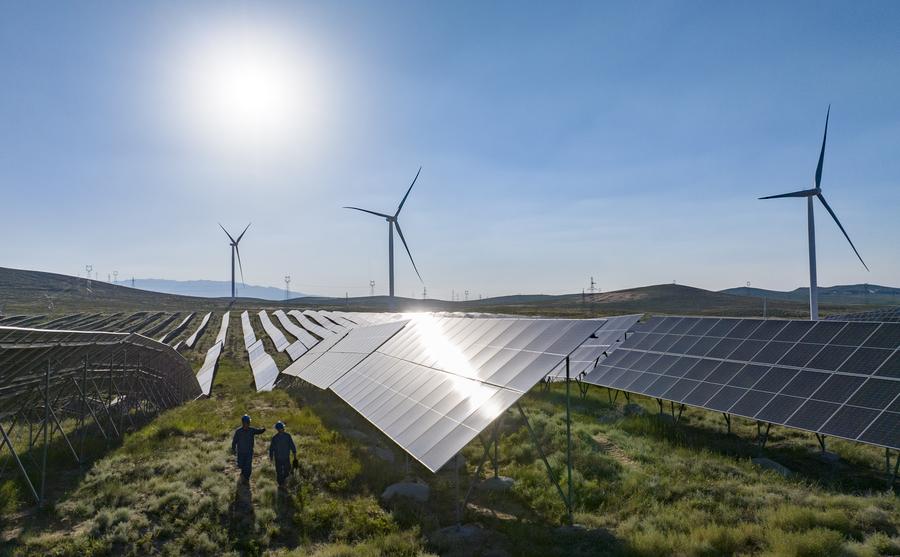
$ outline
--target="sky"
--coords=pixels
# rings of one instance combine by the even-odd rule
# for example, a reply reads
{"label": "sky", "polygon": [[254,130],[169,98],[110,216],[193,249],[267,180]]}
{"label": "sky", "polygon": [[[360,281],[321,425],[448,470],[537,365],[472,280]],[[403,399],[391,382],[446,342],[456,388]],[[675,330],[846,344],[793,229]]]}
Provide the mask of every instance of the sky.
{"label": "sky", "polygon": [[581,292],[593,277],[601,291],[672,282],[717,290],[741,285],[786,290],[808,285],[805,199],[756,200],[759,196],[811,188],[828,104],[832,112],[821,188],[870,268],[867,273],[821,205],[816,210],[819,285],[867,283],[900,286],[900,2],[315,2],[5,2],[0,13],[0,266],[83,275],[87,263],[102,277],[228,280],[231,250],[218,222],[235,234],[252,222],[240,246],[246,283],[281,287],[288,273],[293,291],[340,296],[387,292],[387,222],[343,207],[349,204],[392,214],[420,165],[422,172],[399,218],[423,281],[419,281],[398,238],[394,240],[397,295],[437,297]]}

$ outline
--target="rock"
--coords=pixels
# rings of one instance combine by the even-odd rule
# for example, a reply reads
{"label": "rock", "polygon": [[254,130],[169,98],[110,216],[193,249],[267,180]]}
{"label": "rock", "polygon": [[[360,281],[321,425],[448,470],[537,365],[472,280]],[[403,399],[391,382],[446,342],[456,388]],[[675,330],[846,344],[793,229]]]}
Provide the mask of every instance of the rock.
{"label": "rock", "polygon": [[480,488],[488,491],[508,491],[514,486],[515,482],[512,478],[503,476],[498,476],[496,477],[491,477],[483,481],[479,485]]}
{"label": "rock", "polygon": [[387,502],[396,496],[407,497],[419,502],[426,502],[430,494],[430,489],[428,485],[420,481],[406,481],[393,484],[387,487],[380,497]]}
{"label": "rock", "polygon": [[384,461],[391,463],[395,462],[395,457],[393,452],[383,447],[376,446],[374,447],[369,447],[367,450],[368,453],[377,458]]}
{"label": "rock", "polygon": [[762,457],[757,458],[753,458],[752,463],[764,469],[771,470],[786,478],[790,477],[794,473],[786,467],[770,459]]}
{"label": "rock", "polygon": [[826,463],[833,464],[840,462],[841,459],[839,455],[835,453],[827,451],[820,451],[818,454],[818,458],[822,461]]}
{"label": "rock", "polygon": [[646,414],[645,409],[641,406],[637,404],[633,403],[629,403],[623,407],[623,414],[626,416],[641,416]]}
{"label": "rock", "polygon": [[614,423],[620,420],[624,416],[621,412],[617,410],[610,410],[597,418],[598,423],[605,424]]}

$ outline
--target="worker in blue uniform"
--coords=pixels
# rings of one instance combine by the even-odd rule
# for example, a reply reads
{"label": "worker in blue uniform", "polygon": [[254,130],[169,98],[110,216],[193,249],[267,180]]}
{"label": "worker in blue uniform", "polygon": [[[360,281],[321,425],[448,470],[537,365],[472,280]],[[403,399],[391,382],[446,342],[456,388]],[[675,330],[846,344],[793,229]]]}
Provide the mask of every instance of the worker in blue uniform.
{"label": "worker in blue uniform", "polygon": [[291,472],[291,462],[290,458],[293,453],[295,465],[297,450],[290,434],[285,431],[285,424],[280,421],[275,424],[276,433],[272,438],[269,448],[269,459],[274,461],[276,472],[277,482],[279,487],[283,487],[288,476]]}
{"label": "worker in blue uniform", "polygon": [[241,475],[244,481],[249,481],[252,470],[252,461],[254,449],[255,436],[265,432],[265,428],[255,428],[250,426],[251,420],[247,414],[242,417],[242,425],[234,433],[231,448],[237,459],[237,465],[241,471]]}

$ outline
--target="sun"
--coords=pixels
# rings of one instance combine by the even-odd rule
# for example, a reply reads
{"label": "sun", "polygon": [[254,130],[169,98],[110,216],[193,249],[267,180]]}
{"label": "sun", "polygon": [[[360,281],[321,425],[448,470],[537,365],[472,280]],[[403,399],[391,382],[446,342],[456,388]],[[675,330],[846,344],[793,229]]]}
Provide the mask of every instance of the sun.
{"label": "sun", "polygon": [[317,108],[312,66],[290,35],[276,26],[233,22],[195,33],[178,50],[174,61],[174,89],[176,93],[177,120],[181,132],[205,147],[226,151],[230,155],[236,153],[262,154],[284,150],[297,142],[302,132],[310,130]]}

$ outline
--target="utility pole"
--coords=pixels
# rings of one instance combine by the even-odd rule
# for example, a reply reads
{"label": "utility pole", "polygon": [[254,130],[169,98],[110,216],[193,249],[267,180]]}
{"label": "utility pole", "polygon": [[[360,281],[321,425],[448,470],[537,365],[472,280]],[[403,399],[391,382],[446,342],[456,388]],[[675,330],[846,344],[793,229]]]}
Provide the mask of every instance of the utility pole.
{"label": "utility pole", "polygon": [[131,280],[132,286],[133,289],[135,286],[135,280],[134,275]]}
{"label": "utility pole", "polygon": [[590,284],[589,291],[593,298],[593,295],[597,290],[595,281],[593,276],[591,276],[590,279]]}
{"label": "utility pole", "polygon": [[290,275],[286,275],[284,276],[285,288],[285,300],[289,299],[290,290],[289,289],[289,285],[291,281],[291,277]]}

